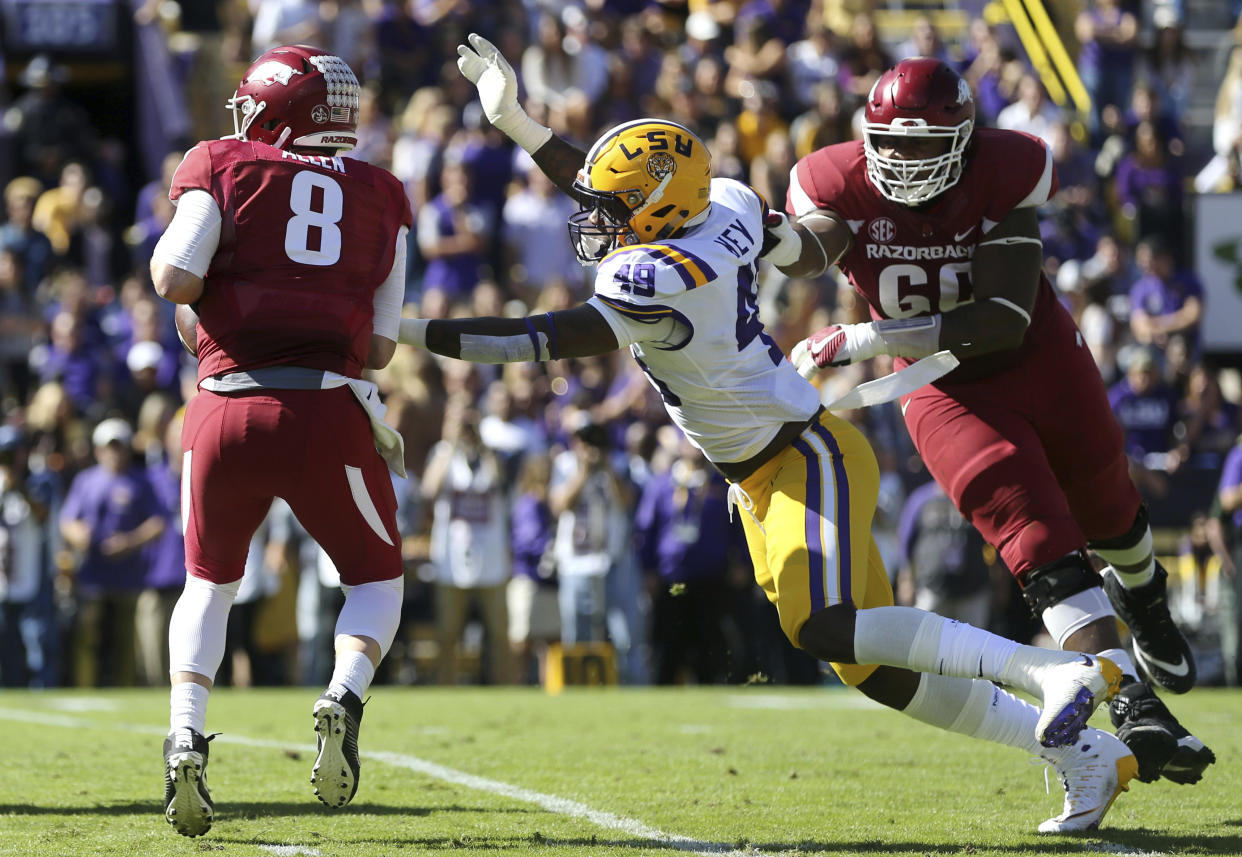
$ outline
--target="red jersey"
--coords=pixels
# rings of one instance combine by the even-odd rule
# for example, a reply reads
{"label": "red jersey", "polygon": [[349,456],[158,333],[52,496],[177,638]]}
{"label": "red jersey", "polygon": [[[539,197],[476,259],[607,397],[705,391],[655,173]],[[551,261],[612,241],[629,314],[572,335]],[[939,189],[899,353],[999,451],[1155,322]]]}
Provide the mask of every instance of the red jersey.
{"label": "red jersey", "polygon": [[392,270],[398,230],[412,225],[412,213],[401,183],[387,171],[358,160],[336,156],[300,155],[257,142],[228,139],[202,142],[189,151],[175,173],[169,197],[175,201],[187,190],[200,189],[211,193],[223,215],[219,244],[205,278],[203,295],[199,303],[199,380],[218,374],[277,365],[295,365],[360,378],[369,349],[375,292]]}
{"label": "red jersey", "polygon": [[[979,128],[974,135],[960,180],[927,207],[911,208],[888,200],[875,189],[868,178],[862,141],[848,142],[822,148],[797,161],[796,184],[790,188],[787,209],[797,216],[817,207],[838,213],[853,232],[853,244],[838,263],[856,291],[868,302],[873,319],[907,318],[942,313],[974,300],[970,267],[975,248],[993,227],[1016,208],[1041,205],[1055,193],[1058,185],[1050,153],[1039,139],[1021,132]],[[944,378],[941,383],[965,381],[1013,366],[1041,344],[1051,325],[1061,325],[1068,318],[1042,272],[1038,295],[1023,344],[1012,351],[972,358]],[[898,369],[913,361],[897,358]]]}

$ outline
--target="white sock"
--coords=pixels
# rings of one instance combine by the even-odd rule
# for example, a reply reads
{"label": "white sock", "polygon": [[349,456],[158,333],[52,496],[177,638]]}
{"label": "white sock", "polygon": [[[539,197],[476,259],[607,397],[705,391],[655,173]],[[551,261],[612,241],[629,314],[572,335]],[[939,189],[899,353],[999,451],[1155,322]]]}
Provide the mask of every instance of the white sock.
{"label": "white sock", "polygon": [[172,684],[170,695],[170,731],[187,728],[192,729],[201,735],[206,735],[205,723],[206,711],[210,690],[204,686],[194,682],[186,682]]}
{"label": "white sock", "polygon": [[365,653],[352,651],[337,654],[333,674],[327,690],[339,694],[347,690],[352,692],[361,700],[375,675],[375,667]]}
{"label": "white sock", "polygon": [[915,608],[892,606],[858,610],[856,614],[854,646],[856,660],[861,664],[877,664],[902,667],[918,672],[969,678],[984,678],[1015,687],[1042,699],[1042,677],[1047,669],[1074,661],[1077,654],[1022,645],[966,624]]}
{"label": "white sock", "polygon": [[1121,670],[1122,674],[1137,678],[1139,674],[1134,664],[1128,651],[1121,648],[1114,648],[1101,651],[1097,654],[1114,662]]}
{"label": "white sock", "polygon": [[1112,571],[1125,588],[1130,589],[1142,586],[1153,578],[1155,567],[1153,537],[1149,526],[1138,542],[1131,547],[1102,550],[1092,548],[1095,553],[1112,566]]}
{"label": "white sock", "polygon": [[1037,755],[1042,749],[1034,737],[1040,712],[1036,707],[1018,698],[988,681],[935,675],[924,673],[914,696],[903,712],[917,720],[956,733],[1021,749]]}

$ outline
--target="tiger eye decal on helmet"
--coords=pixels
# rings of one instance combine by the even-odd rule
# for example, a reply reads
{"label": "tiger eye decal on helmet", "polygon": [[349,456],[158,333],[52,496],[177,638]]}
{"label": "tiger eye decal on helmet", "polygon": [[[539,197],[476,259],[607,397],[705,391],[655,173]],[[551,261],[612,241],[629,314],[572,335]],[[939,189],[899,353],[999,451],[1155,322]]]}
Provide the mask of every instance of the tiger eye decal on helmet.
{"label": "tiger eye decal on helmet", "polygon": [[686,127],[663,119],[641,119],[616,126],[603,134],[591,148],[573,186],[584,207],[569,219],[569,231],[580,262],[591,265],[616,247],[665,240],[705,211],[709,204],[710,182],[710,154],[700,138]]}

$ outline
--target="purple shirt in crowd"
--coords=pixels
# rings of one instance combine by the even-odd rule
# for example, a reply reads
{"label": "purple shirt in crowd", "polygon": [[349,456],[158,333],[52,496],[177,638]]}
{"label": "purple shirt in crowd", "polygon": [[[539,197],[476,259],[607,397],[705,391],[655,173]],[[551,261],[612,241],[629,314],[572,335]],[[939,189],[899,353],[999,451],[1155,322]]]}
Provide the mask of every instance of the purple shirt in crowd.
{"label": "purple shirt in crowd", "polygon": [[1119,161],[1115,177],[1115,188],[1120,202],[1152,211],[1159,210],[1170,216],[1181,211],[1183,202],[1182,177],[1179,170],[1172,164],[1155,167],[1143,166],[1133,154]]}
{"label": "purple shirt in crowd", "polygon": [[[435,289],[444,292],[454,300],[467,299],[479,281],[481,269],[485,262],[484,256],[476,253],[463,253],[449,256],[441,256],[428,260],[424,275],[424,289],[429,290]],[[427,204],[435,212],[437,234],[442,237],[457,235],[453,212],[445,197],[440,195]]]}
{"label": "purple shirt in crowd", "polygon": [[1177,418],[1178,401],[1175,392],[1161,383],[1144,395],[1140,395],[1133,390],[1128,379],[1124,379],[1110,388],[1108,395],[1110,404],[1125,433],[1125,450],[1127,454],[1141,459],[1145,454],[1168,452],[1171,446],[1173,429]]}
{"label": "purple shirt in crowd", "polygon": [[675,486],[670,473],[662,473],[651,478],[640,499],[635,519],[641,558],[645,569],[656,569],[662,582],[671,583],[721,580],[727,573],[729,551],[738,541],[729,520],[726,485],[722,477],[713,473],[703,487],[689,489],[685,507],[678,509],[674,505]]}
{"label": "purple shirt in crowd", "polygon": [[154,493],[161,506],[166,526],[161,536],[149,545],[146,550],[148,566],[144,582],[147,587],[159,589],[183,587],[186,578],[184,540],[180,519],[180,474],[174,473],[167,463],[163,462],[148,468],[148,476]]}
{"label": "purple shirt in crowd", "polygon": [[1144,275],[1133,284],[1130,290],[1130,309],[1139,309],[1151,316],[1167,315],[1181,309],[1189,298],[1203,299],[1203,286],[1198,277],[1190,271],[1179,271],[1167,282],[1153,274]]}
{"label": "purple shirt in crowd", "polygon": [[538,571],[541,559],[552,533],[553,520],[549,507],[531,494],[521,494],[514,502],[511,515],[512,572],[514,576],[528,577],[539,582],[552,582],[541,577]]}
{"label": "purple shirt in crowd", "polygon": [[49,346],[46,360],[40,370],[40,382],[59,381],[79,412],[88,410],[98,402],[100,394],[99,386],[104,368],[97,353],[84,347],[69,353],[54,346]]}
{"label": "purple shirt in crowd", "polygon": [[132,465],[126,472],[115,474],[101,466],[97,465],[81,472],[74,478],[60,513],[61,521],[84,520],[90,528],[90,543],[77,574],[77,583],[84,592],[98,592],[104,590],[137,590],[143,587],[147,566],[146,551],[134,551],[119,557],[105,558],[100,551],[100,543],[116,533],[132,531],[149,518],[162,514],[161,506],[143,469]]}

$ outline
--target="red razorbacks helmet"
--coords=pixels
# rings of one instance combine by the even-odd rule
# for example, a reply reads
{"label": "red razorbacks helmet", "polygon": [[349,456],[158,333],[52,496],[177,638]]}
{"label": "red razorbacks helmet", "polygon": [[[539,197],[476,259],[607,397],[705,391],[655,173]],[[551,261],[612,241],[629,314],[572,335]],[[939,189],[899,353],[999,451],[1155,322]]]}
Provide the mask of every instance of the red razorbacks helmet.
{"label": "red razorbacks helmet", "polygon": [[[863,126],[864,147],[869,178],[882,195],[897,203],[914,206],[932,199],[956,183],[964,167],[964,155],[974,127],[975,106],[969,85],[957,72],[935,57],[916,57],[902,60],[879,78],[867,98]],[[879,153],[876,137],[895,136],[951,139],[948,151],[935,157],[919,159],[886,158]]]}
{"label": "red razorbacks helmet", "polygon": [[360,84],[345,60],[307,44],[273,47],[264,53],[248,68],[232,98],[225,104],[233,112],[235,139],[259,141],[281,148],[329,148],[344,151],[356,147]]}

